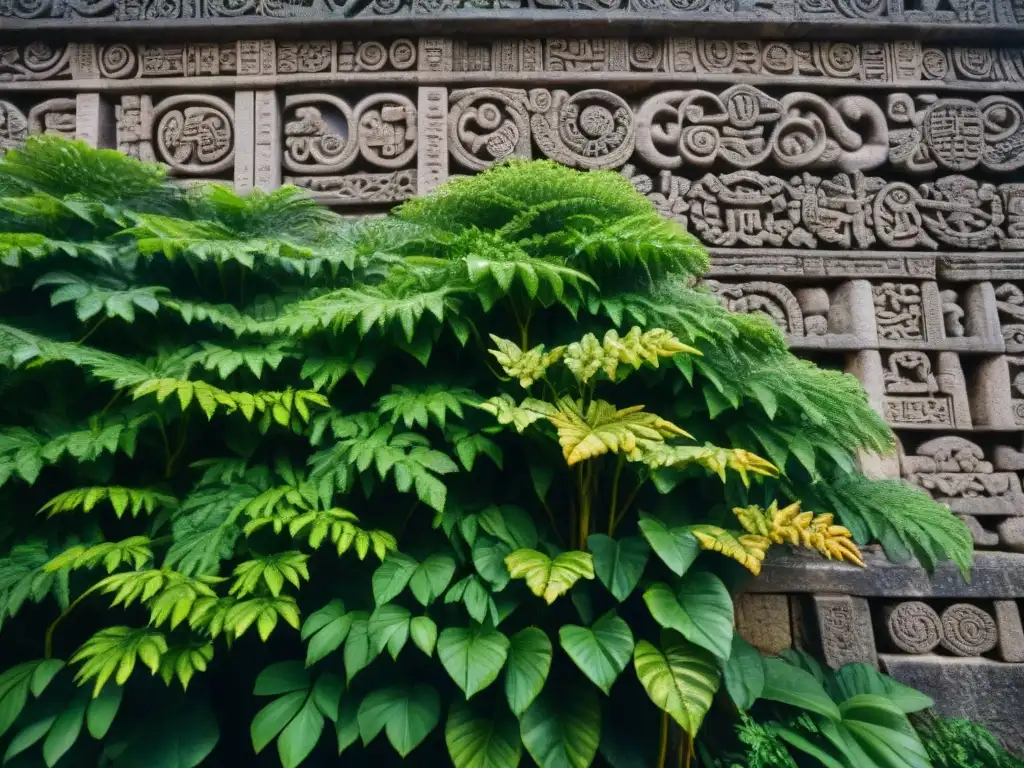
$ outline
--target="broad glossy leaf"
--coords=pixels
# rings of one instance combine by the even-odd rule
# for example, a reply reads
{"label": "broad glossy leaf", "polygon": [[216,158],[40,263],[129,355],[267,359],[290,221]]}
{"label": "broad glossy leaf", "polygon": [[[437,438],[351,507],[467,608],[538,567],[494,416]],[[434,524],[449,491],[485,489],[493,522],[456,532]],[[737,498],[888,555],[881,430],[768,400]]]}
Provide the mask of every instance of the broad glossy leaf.
{"label": "broad glossy leaf", "polygon": [[719,687],[719,673],[713,656],[705,650],[687,641],[677,633],[669,631],[662,634],[662,650],[644,640],[637,642],[634,654],[634,664],[638,678],[653,702],[662,710],[666,712],[691,736],[696,735]]}
{"label": "broad glossy leaf", "polygon": [[851,663],[843,666],[831,674],[831,678],[827,683],[827,688],[837,702],[842,702],[861,694],[874,694],[886,698],[904,713],[911,714],[934,706],[933,700],[921,692],[900,683],[864,663]]}
{"label": "broad glossy leaf", "polygon": [[372,586],[375,603],[379,606],[388,603],[399,595],[409,583],[420,564],[414,559],[399,552],[391,552],[375,571],[372,578]]}
{"label": "broad glossy leaf", "polygon": [[538,536],[535,524],[529,514],[521,508],[513,505],[495,505],[485,509],[479,514],[478,521],[481,528],[488,534],[498,539],[507,545],[510,551],[525,548],[531,549],[537,546]]}
{"label": "broad glossy leaf", "polygon": [[371,615],[368,622],[368,633],[375,655],[379,655],[386,647],[394,660],[409,638],[411,616],[410,611],[402,606],[391,604],[386,604],[378,607]]}
{"label": "broad glossy leaf", "polygon": [[539,696],[521,718],[520,727],[522,741],[530,755],[540,768],[589,768],[597,754],[601,732],[601,709],[596,690],[586,685],[573,688],[572,692],[563,691],[558,694],[548,691]]}
{"label": "broad glossy leaf", "polygon": [[644,599],[653,618],[663,627],[680,632],[687,640],[707,649],[723,660],[727,660],[730,654],[733,632],[733,602],[728,590],[718,577],[706,572],[690,571],[683,578],[678,592],[674,593],[666,584],[658,582],[650,586],[644,593]]}
{"label": "broad glossy leaf", "polygon": [[115,768],[196,768],[201,765],[215,748],[220,736],[217,720],[206,705],[198,702],[188,702],[172,716],[150,718],[145,727],[133,731],[130,742],[115,764]]}
{"label": "broad glossy leaf", "polygon": [[765,678],[765,683],[761,697],[819,714],[835,722],[840,719],[839,709],[820,683],[808,672],[779,659],[769,657],[763,659]]}
{"label": "broad glossy leaf", "polygon": [[893,703],[882,696],[871,694],[859,694],[839,705],[842,721],[841,726],[879,768],[930,768],[931,764],[926,751],[913,727],[903,712]]}
{"label": "broad glossy leaf", "polygon": [[99,696],[90,701],[86,713],[86,722],[88,731],[93,738],[98,740],[103,739],[110,727],[121,705],[124,688],[115,684],[108,684],[101,692]]}
{"label": "broad glossy leaf", "polygon": [[258,676],[254,684],[253,694],[259,696],[278,695],[298,690],[307,690],[311,684],[310,673],[306,670],[301,662],[291,661],[285,661],[272,664],[265,668]]}
{"label": "broad glossy leaf", "polygon": [[505,693],[511,710],[518,718],[529,707],[543,688],[550,670],[553,652],[551,641],[543,631],[536,627],[527,627],[511,637],[508,657],[505,674]]}
{"label": "broad glossy leaf", "polygon": [[430,556],[417,566],[409,581],[408,585],[414,596],[420,604],[426,606],[441,596],[448,587],[456,568],[455,562],[450,556],[442,554],[435,554]]}
{"label": "broad glossy leaf", "polygon": [[587,542],[594,559],[594,570],[597,577],[619,602],[623,601],[632,593],[642,575],[650,554],[650,548],[643,538],[634,536],[616,540],[602,534],[589,535]]}
{"label": "broad glossy leaf", "polygon": [[254,750],[257,754],[279,735],[282,730],[286,727],[305,705],[311,694],[308,690],[300,690],[282,695],[262,708],[255,716],[250,727],[250,734]]}
{"label": "broad glossy leaf", "polygon": [[508,638],[497,630],[480,627],[466,628],[447,628],[441,632],[437,642],[438,656],[443,666],[468,699],[494,682],[500,673],[508,656],[510,643]]}
{"label": "broad glossy leaf", "polygon": [[634,646],[633,636],[627,623],[613,612],[609,612],[600,618],[589,628],[566,624],[559,630],[560,644],[581,671],[607,695],[615,681],[628,664],[632,655]]}
{"label": "broad glossy leaf", "polygon": [[744,640],[739,634],[735,633],[732,640],[732,649],[728,660],[723,667],[724,682],[730,697],[738,709],[745,711],[749,709],[757,699],[761,697],[765,683],[765,675],[762,657],[759,651]]}
{"label": "broad glossy leaf", "polygon": [[540,552],[529,549],[519,549],[507,556],[505,562],[512,579],[525,578],[528,587],[536,596],[541,597],[550,605],[560,596],[565,594],[580,578],[594,579],[593,558],[589,553],[578,551],[563,552],[552,559]]}
{"label": "broad glossy leaf", "polygon": [[818,760],[824,768],[849,768],[844,762],[830,750],[834,749],[830,745],[813,742],[803,734],[790,728],[776,724],[770,727],[779,737],[795,748]]}
{"label": "broad glossy leaf", "polygon": [[350,692],[343,695],[336,725],[336,736],[338,744],[338,752],[339,756],[350,746],[356,742],[359,738],[358,711],[359,699]]}
{"label": "broad glossy leaf", "polygon": [[308,641],[306,660],[306,667],[311,666],[339,648],[347,637],[353,621],[353,614],[346,613],[342,601],[335,599],[323,608],[309,616],[302,627],[301,638]]}
{"label": "broad glossy leaf", "polygon": [[310,754],[318,742],[324,730],[324,716],[315,704],[314,697],[311,693],[306,699],[303,705],[281,732],[277,742],[278,755],[283,768],[297,768]]}
{"label": "broad glossy leaf", "polygon": [[642,534],[657,555],[673,573],[681,577],[697,558],[701,550],[698,540],[684,527],[670,529],[658,519],[645,515],[637,523]]}
{"label": "broad glossy leaf", "polygon": [[503,707],[498,710],[481,708],[471,703],[458,701],[452,707],[445,729],[445,739],[454,768],[516,768],[521,760],[522,746],[518,721]]}
{"label": "broad glossy leaf", "polygon": [[364,611],[356,611],[351,614],[353,618],[352,624],[345,642],[343,657],[346,673],[346,682],[350,683],[355,674],[370,664],[381,653],[370,640],[369,629],[369,615]]}
{"label": "broad glossy leaf", "polygon": [[71,748],[77,740],[80,734],[90,698],[86,695],[79,694],[57,718],[50,729],[43,744],[43,754],[46,764],[52,768]]}
{"label": "broad glossy leaf", "polygon": [[56,714],[33,721],[28,724],[14,735],[10,741],[4,754],[3,763],[7,763],[37,743],[46,736],[57,719]]}
{"label": "broad glossy leaf", "polygon": [[428,656],[432,656],[438,637],[438,629],[436,623],[428,617],[424,616],[419,616],[412,619],[410,625],[410,631],[411,637],[414,643],[422,652]]}
{"label": "broad glossy leaf", "polygon": [[369,744],[384,728],[391,746],[404,758],[424,740],[437,724],[440,716],[440,697],[433,687],[422,683],[411,686],[391,687],[371,693],[364,698],[358,709],[359,730],[364,744]]}
{"label": "broad glossy leaf", "polygon": [[472,560],[478,574],[489,583],[492,592],[499,592],[507,586],[511,577],[504,560],[513,552],[508,544],[490,535],[478,535],[472,546]]}
{"label": "broad glossy leaf", "polygon": [[12,667],[0,674],[0,737],[4,734],[16,720],[27,702],[30,692],[38,698],[59,670],[65,665],[60,660],[38,660],[23,663]]}

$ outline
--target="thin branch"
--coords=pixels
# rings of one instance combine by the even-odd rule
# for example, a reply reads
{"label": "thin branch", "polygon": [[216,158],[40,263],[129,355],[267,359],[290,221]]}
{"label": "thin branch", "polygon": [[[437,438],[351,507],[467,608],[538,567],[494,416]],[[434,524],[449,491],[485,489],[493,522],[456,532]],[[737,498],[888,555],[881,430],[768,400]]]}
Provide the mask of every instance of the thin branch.
{"label": "thin branch", "polygon": [[74,343],[77,345],[81,345],[87,340],[101,327],[109,320],[109,316],[104,316],[81,338]]}

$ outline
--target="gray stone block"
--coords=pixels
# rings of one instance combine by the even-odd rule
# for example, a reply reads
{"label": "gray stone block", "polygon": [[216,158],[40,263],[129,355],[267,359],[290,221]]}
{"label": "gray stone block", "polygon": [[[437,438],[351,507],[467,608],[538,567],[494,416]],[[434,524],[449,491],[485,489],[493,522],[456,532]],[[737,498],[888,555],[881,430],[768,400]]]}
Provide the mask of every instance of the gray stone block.
{"label": "gray stone block", "polygon": [[956,566],[950,562],[940,563],[932,577],[918,565],[889,563],[881,553],[865,552],[866,568],[832,562],[813,555],[791,554],[768,560],[753,585],[761,593],[834,593],[868,597],[919,598],[1008,599],[1024,597],[1024,554],[1001,552],[976,552],[970,583],[965,582]]}
{"label": "gray stone block", "polygon": [[883,654],[879,657],[884,671],[899,681],[922,691],[934,699],[936,709],[942,716],[966,718],[981,722],[1003,741],[1009,749],[1019,755],[1024,755],[1024,670],[1024,664],[1009,664],[981,658],[968,659],[930,655],[922,656],[903,656]]}
{"label": "gray stone block", "polygon": [[1021,621],[1020,611],[1015,601],[1000,600],[994,602],[995,615],[998,628],[998,655],[1004,662],[1024,662],[1024,628]]}
{"label": "gray stone block", "polygon": [[813,599],[824,659],[829,666],[837,668],[849,663],[864,663],[877,667],[878,663],[870,612],[867,600],[843,595],[815,595]]}

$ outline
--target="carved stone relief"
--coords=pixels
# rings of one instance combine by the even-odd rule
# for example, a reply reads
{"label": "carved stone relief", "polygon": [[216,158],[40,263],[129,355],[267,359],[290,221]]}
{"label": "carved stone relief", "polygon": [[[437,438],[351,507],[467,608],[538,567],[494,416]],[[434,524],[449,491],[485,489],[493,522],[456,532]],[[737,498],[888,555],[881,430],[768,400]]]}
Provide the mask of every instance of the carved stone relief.
{"label": "carved stone relief", "polygon": [[182,177],[203,178],[213,177],[231,169],[234,163],[235,133],[233,108],[221,98],[203,94],[169,96],[156,103],[148,96],[124,96],[116,109],[117,121],[117,146],[120,151],[143,160],[164,162],[169,166],[171,173]]}
{"label": "carved stone relief", "polygon": [[937,613],[926,603],[918,601],[907,601],[886,608],[884,614],[888,640],[895,649],[910,654],[921,654],[928,653],[938,647],[943,635],[942,623]]}
{"label": "carved stone relief", "polygon": [[353,106],[340,97],[325,93],[289,95],[284,101],[283,134],[283,168],[292,174],[284,177],[285,182],[309,189],[317,199],[334,204],[373,203],[390,203],[407,199],[417,193],[417,180],[415,164],[418,137],[416,104],[408,97],[398,93],[379,93],[364,98]]}
{"label": "carved stone relief", "polygon": [[885,354],[882,376],[884,387],[884,415],[889,423],[897,427],[920,429],[954,428],[963,429],[972,427],[966,397],[966,386],[958,358],[955,353],[941,352],[937,355],[915,350],[905,350]]}
{"label": "carved stone relief", "polygon": [[0,81],[33,81],[68,78],[71,74],[70,60],[72,51],[67,44],[53,45],[41,41],[37,41],[24,45],[0,45]]}
{"label": "carved stone relief", "polygon": [[0,153],[22,145],[30,135],[43,134],[58,134],[68,138],[76,138],[76,100],[66,98],[56,98],[46,100],[31,107],[26,112],[10,101],[0,100]]}
{"label": "carved stone relief", "polygon": [[642,16],[653,12],[725,20],[744,18],[748,20],[817,22],[833,20],[888,22],[922,22],[936,24],[990,24],[996,21],[997,9],[1002,22],[1012,24],[1021,23],[1024,11],[1005,0],[997,6],[987,0],[952,0],[920,6],[899,0],[776,0],[569,0],[393,0],[212,0],[201,4],[193,0],[168,0],[160,4],[137,0],[5,0],[0,7],[0,17],[28,19],[103,17],[116,21],[229,19],[244,16],[260,16],[284,19],[309,20],[332,16],[338,18],[354,17],[431,16],[469,11],[494,10],[572,11],[582,15],[619,11]]}
{"label": "carved stone relief", "polygon": [[980,446],[961,437],[945,436],[922,443],[912,455],[902,455],[900,459],[902,474],[906,480],[922,488],[936,500],[949,506],[955,512],[979,517],[1024,515],[1024,497],[1018,475],[1011,471],[997,471]]}

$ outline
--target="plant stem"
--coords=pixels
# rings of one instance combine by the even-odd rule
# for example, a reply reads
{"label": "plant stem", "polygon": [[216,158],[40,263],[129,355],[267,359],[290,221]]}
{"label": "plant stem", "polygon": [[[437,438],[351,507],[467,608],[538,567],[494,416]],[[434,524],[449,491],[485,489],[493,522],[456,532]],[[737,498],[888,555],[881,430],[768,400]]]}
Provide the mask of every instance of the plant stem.
{"label": "plant stem", "polygon": [[75,607],[100,586],[98,583],[85,591],[68,606],[50,625],[45,633],[44,650],[44,658],[48,659],[52,658],[53,644],[53,636],[56,629],[63,619],[67,617]]}
{"label": "plant stem", "polygon": [[554,534],[558,540],[559,544],[564,546],[564,541],[558,528],[557,522],[554,516],[553,511],[545,499],[541,499],[541,503],[550,520]]}
{"label": "plant stem", "polygon": [[611,536],[618,525],[625,517],[637,495],[645,480],[641,479],[629,494],[626,499],[621,509],[618,513],[616,517],[612,519],[610,527]]}
{"label": "plant stem", "polygon": [[677,768],[689,768],[692,758],[693,751],[692,746],[692,737],[687,733],[682,733],[679,743],[677,758]]}
{"label": "plant stem", "polygon": [[619,453],[616,469],[613,478],[611,493],[609,517],[609,536],[613,536],[616,525],[616,513],[620,478],[625,464],[625,460],[623,455]]}
{"label": "plant stem", "polygon": [[104,316],[81,338],[74,343],[77,345],[81,345],[95,333],[109,318],[108,316]]}
{"label": "plant stem", "polygon": [[661,717],[660,734],[660,743],[658,757],[656,764],[656,768],[665,768],[667,758],[668,748],[669,716],[667,712],[663,712]]}
{"label": "plant stem", "polygon": [[173,466],[183,450],[186,442],[188,427],[189,412],[187,410],[182,421],[181,432],[178,443],[174,452],[168,458],[165,468],[165,479],[170,479],[173,473]]}
{"label": "plant stem", "polygon": [[156,414],[157,421],[165,452],[165,473],[170,464],[171,458],[171,451],[165,426],[162,417],[158,414]]}

